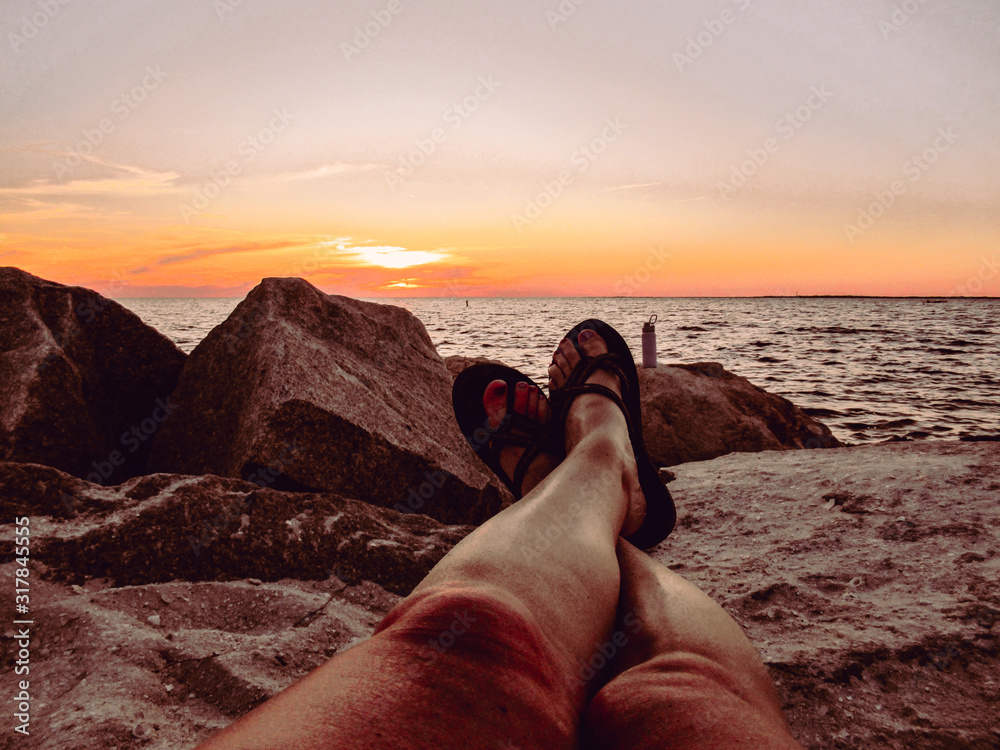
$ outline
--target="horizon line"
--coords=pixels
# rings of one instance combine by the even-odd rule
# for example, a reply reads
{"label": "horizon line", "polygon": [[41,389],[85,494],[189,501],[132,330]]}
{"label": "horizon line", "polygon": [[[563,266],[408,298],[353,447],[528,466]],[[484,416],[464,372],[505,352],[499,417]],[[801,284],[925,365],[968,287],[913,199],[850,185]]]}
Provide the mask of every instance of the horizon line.
{"label": "horizon line", "polygon": [[[447,295],[443,296],[425,295],[395,296],[364,296],[342,295],[333,292],[325,293],[331,295],[352,297],[356,299],[394,299],[398,300],[417,299],[489,300],[496,299],[632,299],[636,300],[651,299],[891,299],[941,301],[960,300],[1000,300],[1000,296],[946,296],[924,295],[868,295],[846,294],[780,295],[689,295],[667,296],[578,295],[519,295],[461,296]],[[240,297],[222,296],[199,296],[183,297],[161,296],[132,297],[122,296],[106,297],[113,300],[198,299],[245,299],[247,294]]]}

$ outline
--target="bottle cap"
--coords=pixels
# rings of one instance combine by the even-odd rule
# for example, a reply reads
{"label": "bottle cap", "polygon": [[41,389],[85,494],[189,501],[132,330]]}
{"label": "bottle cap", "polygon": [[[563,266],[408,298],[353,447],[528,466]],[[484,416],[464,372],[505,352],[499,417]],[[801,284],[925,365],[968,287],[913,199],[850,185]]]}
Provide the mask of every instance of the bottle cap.
{"label": "bottle cap", "polygon": [[658,315],[653,314],[648,322],[644,324],[643,329],[643,333],[650,333],[655,332],[655,325],[658,319]]}

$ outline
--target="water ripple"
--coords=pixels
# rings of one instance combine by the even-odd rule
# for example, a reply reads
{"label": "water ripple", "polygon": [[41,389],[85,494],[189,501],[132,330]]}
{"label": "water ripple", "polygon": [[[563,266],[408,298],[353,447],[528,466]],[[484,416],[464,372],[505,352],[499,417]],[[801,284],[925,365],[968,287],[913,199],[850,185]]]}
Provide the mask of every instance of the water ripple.
{"label": "water ripple", "polygon": [[[866,442],[894,437],[940,435],[945,438],[982,434],[1000,434],[1000,401],[997,397],[1000,354],[996,332],[1000,313],[999,300],[953,300],[945,305],[924,306],[919,300],[869,299],[623,299],[615,298],[473,299],[440,298],[390,301],[411,311],[425,324],[441,355],[486,356],[504,361],[543,384],[552,351],[569,328],[585,318],[600,317],[621,331],[639,358],[642,324],[656,313],[660,363],[714,361],[809,410],[827,423],[842,440]],[[238,304],[239,300],[188,299],[121,301],[188,352]]]}

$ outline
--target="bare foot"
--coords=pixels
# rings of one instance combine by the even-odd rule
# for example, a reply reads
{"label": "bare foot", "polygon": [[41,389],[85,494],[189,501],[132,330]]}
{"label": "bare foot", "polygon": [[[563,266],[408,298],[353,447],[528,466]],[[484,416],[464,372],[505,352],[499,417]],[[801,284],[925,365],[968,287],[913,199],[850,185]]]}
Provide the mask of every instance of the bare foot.
{"label": "bare foot", "polygon": [[[630,509],[621,533],[625,537],[637,531],[645,515],[646,502],[639,482],[635,458],[628,432],[628,424],[623,412],[611,399],[599,394],[583,394],[574,399],[567,414],[564,427],[567,456],[581,441],[598,432],[617,450],[621,452],[624,463],[623,484],[628,492]],[[564,338],[553,356],[553,361],[548,370],[550,392],[554,395],[565,385],[573,371],[584,360],[570,340]],[[609,352],[605,341],[595,331],[585,330],[580,332],[578,340],[584,355],[591,358]],[[598,369],[586,380],[587,384],[602,385],[621,397],[621,384],[618,376],[604,369]]]}
{"label": "bare foot", "polygon": [[[551,410],[547,397],[536,387],[520,381],[515,387],[514,411],[542,426],[547,425],[551,417]],[[502,380],[496,380],[488,385],[483,396],[483,406],[489,418],[491,429],[499,428],[507,414],[507,383]],[[521,486],[522,497],[533,489],[559,465],[561,459],[548,453],[540,453],[534,460],[528,469]],[[501,467],[508,477],[513,477],[517,466],[526,448],[519,446],[507,446],[500,451],[500,461]],[[526,434],[515,427],[514,434]]]}

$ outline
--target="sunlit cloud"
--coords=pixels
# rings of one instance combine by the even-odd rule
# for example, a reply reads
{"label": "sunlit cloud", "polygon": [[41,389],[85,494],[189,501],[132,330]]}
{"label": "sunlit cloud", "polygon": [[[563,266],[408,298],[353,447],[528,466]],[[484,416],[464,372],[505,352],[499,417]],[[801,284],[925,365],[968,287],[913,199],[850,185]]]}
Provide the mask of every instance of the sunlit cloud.
{"label": "sunlit cloud", "polygon": [[385,268],[398,269],[409,268],[439,262],[445,260],[449,257],[447,253],[415,250],[411,250],[401,247],[385,246],[363,247],[349,247],[341,242],[337,247],[355,259],[369,265],[378,266]]}

